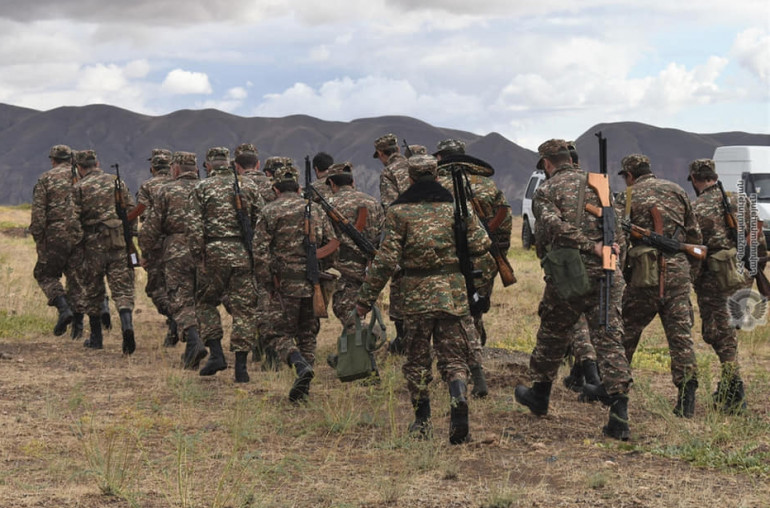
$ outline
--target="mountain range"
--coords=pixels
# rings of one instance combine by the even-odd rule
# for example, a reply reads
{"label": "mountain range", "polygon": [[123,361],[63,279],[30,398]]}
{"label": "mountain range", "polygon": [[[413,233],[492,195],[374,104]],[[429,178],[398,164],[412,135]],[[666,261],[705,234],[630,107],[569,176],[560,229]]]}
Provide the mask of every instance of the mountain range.
{"label": "mountain range", "polygon": [[[423,144],[431,153],[440,140],[451,138],[462,139],[466,144],[466,152],[490,163],[495,169],[494,179],[506,195],[515,213],[519,211],[524,188],[538,160],[537,153],[517,145],[496,132],[483,136],[460,130],[436,127],[412,117],[393,116],[359,119],[348,122],[325,121],[301,114],[280,118],[241,117],[215,110],[181,110],[162,116],[149,116],[106,105],[63,107],[43,112],[0,103],[0,179],[0,204],[13,205],[31,201],[33,187],[39,175],[51,166],[46,155],[53,144],[66,144],[76,149],[95,148],[104,170],[111,172],[110,165],[119,163],[122,176],[133,193],[150,175],[148,157],[154,147],[197,152],[200,166],[208,147],[225,146],[231,149],[243,142],[251,142],[257,146],[261,160],[277,155],[293,157],[297,166],[302,170],[304,157],[322,151],[332,154],[335,160],[352,162],[357,187],[375,196],[379,195],[378,183],[382,164],[372,157],[374,139],[391,132],[413,144]],[[735,132],[701,134],[631,122],[597,124],[575,139],[582,168],[598,172],[598,143],[594,133],[601,132],[608,141],[608,166],[614,190],[621,190],[624,186],[616,174],[623,156],[633,153],[643,153],[650,156],[654,173],[678,183],[691,192],[686,180],[688,163],[693,159],[712,156],[715,148],[724,145],[770,145],[770,135]]]}

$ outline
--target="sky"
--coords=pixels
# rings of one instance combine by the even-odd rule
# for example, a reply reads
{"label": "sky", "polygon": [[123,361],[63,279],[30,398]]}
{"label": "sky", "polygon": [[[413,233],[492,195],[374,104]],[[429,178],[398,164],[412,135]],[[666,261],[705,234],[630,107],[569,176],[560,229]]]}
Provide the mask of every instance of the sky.
{"label": "sky", "polygon": [[439,127],[460,129],[483,135],[494,131],[531,150],[547,138],[574,139],[599,122],[634,121],[700,133],[735,131],[770,134],[770,0],[580,0],[461,0],[128,0],[2,0],[0,7],[0,103],[42,110],[91,104],[108,104],[155,117],[181,109],[214,108],[244,117],[280,117],[300,113],[335,122],[388,115],[409,115]]}

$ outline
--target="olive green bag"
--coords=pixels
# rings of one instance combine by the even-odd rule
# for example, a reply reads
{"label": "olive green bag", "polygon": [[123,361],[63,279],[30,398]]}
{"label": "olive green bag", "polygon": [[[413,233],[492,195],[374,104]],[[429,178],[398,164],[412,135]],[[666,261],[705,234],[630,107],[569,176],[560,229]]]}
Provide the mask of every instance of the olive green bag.
{"label": "olive green bag", "polygon": [[735,290],[747,282],[746,277],[738,271],[738,261],[736,257],[737,252],[737,248],[731,248],[718,251],[708,256],[707,261],[708,270],[714,274],[719,288],[724,291]]}
{"label": "olive green bag", "polygon": [[629,286],[637,288],[644,288],[655,287],[659,285],[658,251],[653,247],[642,245],[637,245],[628,250],[627,257],[627,263],[631,271],[631,277],[629,281]]}
{"label": "olive green bag", "polygon": [[364,328],[358,315],[354,310],[355,320],[355,332],[346,333],[343,331],[338,340],[338,357],[336,365],[336,373],[339,380],[343,382],[348,382],[368,377],[377,369],[373,353],[384,344],[386,339],[385,326],[379,309],[375,304],[372,308],[372,315],[368,326]]}

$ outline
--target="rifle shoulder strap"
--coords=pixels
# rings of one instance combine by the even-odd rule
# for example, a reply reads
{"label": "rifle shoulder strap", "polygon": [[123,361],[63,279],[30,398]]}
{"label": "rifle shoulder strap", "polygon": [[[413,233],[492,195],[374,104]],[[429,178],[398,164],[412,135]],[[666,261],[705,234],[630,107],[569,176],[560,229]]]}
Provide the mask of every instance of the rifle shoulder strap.
{"label": "rifle shoulder strap", "polygon": [[582,185],[580,185],[578,193],[578,204],[577,213],[574,222],[575,228],[580,228],[582,221],[585,205],[585,196],[587,187],[588,179],[588,173],[584,173],[582,176],[583,181]]}
{"label": "rifle shoulder strap", "polygon": [[629,221],[630,218],[631,207],[632,191],[632,186],[627,186],[625,194],[625,203],[624,218]]}

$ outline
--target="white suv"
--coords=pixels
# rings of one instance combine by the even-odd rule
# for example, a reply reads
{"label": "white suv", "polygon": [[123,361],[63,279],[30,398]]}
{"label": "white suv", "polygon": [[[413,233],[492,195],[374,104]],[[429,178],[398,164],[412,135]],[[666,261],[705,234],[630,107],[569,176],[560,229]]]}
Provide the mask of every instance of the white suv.
{"label": "white suv", "polygon": [[527,251],[534,243],[535,219],[532,210],[532,199],[536,189],[545,179],[545,173],[541,170],[536,170],[531,175],[528,183],[525,192],[522,202],[522,231],[521,236],[523,248]]}

